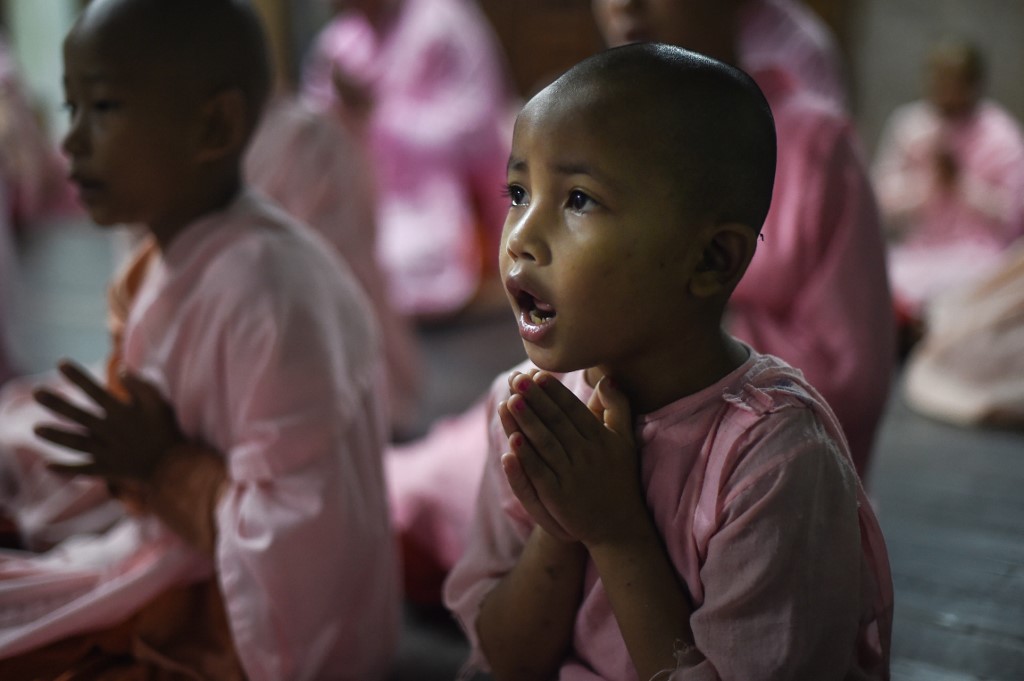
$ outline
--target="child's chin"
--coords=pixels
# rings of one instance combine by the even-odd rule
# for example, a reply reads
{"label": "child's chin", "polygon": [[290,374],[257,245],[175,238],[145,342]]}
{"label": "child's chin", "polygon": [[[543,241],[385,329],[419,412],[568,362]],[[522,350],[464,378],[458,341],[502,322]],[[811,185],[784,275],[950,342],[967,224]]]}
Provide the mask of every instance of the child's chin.
{"label": "child's chin", "polygon": [[553,373],[564,374],[581,369],[588,368],[565,358],[554,357],[551,353],[534,347],[527,343],[526,348],[527,355],[532,363],[540,369]]}

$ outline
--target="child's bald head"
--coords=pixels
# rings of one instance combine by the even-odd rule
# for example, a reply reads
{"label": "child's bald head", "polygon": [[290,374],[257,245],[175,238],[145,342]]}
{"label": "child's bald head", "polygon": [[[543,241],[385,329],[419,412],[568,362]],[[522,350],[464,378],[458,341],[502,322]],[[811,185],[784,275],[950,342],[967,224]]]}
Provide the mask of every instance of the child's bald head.
{"label": "child's bald head", "polygon": [[769,208],[775,172],[776,148],[774,122],[768,105],[755,83],[740,70],[681,48],[665,45],[635,44],[604,51],[576,65],[530,102],[526,110],[553,107],[577,110],[582,124],[594,127],[595,137],[613,145],[625,144],[650,162],[652,172],[667,173],[677,182],[682,208],[690,215],[719,222],[738,222],[760,231]]}
{"label": "child's bald head", "polygon": [[237,89],[244,95],[250,131],[255,128],[271,86],[270,60],[262,27],[258,16],[247,0],[93,0],[83,12],[68,37],[68,41],[84,37],[96,41],[98,48],[111,59],[133,65],[151,78],[163,81],[159,85],[184,97],[195,97],[201,100],[226,90]]}

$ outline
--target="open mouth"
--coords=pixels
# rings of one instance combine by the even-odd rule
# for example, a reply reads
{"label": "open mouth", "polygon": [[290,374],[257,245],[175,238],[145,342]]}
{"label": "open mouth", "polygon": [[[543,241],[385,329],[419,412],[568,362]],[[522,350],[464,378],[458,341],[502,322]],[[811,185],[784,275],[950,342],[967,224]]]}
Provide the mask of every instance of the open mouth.
{"label": "open mouth", "polygon": [[516,301],[524,320],[538,326],[541,326],[551,322],[557,315],[553,306],[538,299],[531,294],[525,291],[519,291],[516,295]]}

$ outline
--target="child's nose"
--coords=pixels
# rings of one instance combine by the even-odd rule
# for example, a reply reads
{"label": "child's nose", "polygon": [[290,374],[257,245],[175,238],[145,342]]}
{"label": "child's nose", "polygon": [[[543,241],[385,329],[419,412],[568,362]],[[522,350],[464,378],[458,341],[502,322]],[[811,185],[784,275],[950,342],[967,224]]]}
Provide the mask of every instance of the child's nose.
{"label": "child's nose", "polygon": [[82,126],[78,116],[74,116],[71,121],[70,125],[62,141],[61,148],[67,156],[71,157],[83,154],[87,147],[86,137]]}
{"label": "child's nose", "polygon": [[507,237],[505,243],[505,250],[508,256],[513,260],[523,259],[537,262],[542,264],[549,259],[549,252],[540,232],[540,227],[533,210],[529,210],[515,222],[507,225]]}

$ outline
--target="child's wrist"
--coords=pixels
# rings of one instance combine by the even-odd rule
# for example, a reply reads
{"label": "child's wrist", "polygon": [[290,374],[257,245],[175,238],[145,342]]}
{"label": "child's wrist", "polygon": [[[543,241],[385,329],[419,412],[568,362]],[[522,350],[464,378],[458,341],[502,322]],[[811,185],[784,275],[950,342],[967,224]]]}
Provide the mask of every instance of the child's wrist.
{"label": "child's wrist", "polygon": [[150,510],[154,513],[191,545],[207,554],[212,554],[216,539],[215,511],[228,479],[225,462],[214,450],[197,445],[183,442],[169,448],[156,466],[147,484],[147,500]]}

